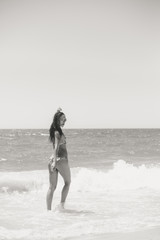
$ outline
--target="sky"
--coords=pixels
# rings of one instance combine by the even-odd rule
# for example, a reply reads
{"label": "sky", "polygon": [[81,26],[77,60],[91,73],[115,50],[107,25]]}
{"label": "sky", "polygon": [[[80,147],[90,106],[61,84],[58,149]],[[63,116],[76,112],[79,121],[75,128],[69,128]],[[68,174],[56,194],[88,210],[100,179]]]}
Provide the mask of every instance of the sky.
{"label": "sky", "polygon": [[0,0],[0,117],[0,128],[49,128],[57,108],[61,107],[67,118],[66,128],[160,128],[160,112],[159,108],[160,98],[159,90],[160,68],[160,1],[156,0]]}

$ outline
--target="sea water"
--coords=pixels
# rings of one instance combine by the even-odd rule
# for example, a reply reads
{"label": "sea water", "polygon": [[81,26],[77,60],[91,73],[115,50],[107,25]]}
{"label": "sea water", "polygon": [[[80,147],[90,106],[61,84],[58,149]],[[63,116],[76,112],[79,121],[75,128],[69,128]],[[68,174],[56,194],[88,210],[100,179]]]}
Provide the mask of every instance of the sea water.
{"label": "sea water", "polygon": [[46,195],[49,185],[47,165],[49,157],[52,153],[52,146],[48,139],[48,130],[45,129],[27,130],[0,130],[0,239],[18,239],[27,240],[31,239],[40,240],[75,239],[79,237],[85,237],[96,234],[115,233],[135,231],[160,226],[160,213],[159,215],[160,204],[160,129],[64,129],[67,140],[67,146],[72,177],[72,182],[64,211],[58,208],[59,205],[63,180],[59,174],[58,185],[54,195],[52,206],[52,211],[46,211]]}

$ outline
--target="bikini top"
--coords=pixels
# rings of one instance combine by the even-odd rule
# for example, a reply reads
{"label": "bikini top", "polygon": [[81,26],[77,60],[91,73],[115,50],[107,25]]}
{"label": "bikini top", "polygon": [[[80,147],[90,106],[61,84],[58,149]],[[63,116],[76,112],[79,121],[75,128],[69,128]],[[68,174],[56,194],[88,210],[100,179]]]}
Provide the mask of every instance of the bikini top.
{"label": "bikini top", "polygon": [[59,145],[67,144],[66,143],[66,138],[64,134],[62,134],[62,136],[60,138]]}

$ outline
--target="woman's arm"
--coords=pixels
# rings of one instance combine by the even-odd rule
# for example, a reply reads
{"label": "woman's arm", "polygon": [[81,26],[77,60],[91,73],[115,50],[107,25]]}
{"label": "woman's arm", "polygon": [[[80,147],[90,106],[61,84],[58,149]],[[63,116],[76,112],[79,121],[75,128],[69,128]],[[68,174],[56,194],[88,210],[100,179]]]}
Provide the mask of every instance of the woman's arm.
{"label": "woman's arm", "polygon": [[57,161],[57,157],[59,148],[60,136],[59,132],[56,131],[55,134],[55,142],[53,152],[53,156],[55,160],[56,161]]}
{"label": "woman's arm", "polygon": [[52,162],[51,167],[52,165],[52,169],[54,169],[56,165],[58,153],[59,147],[60,136],[59,132],[56,131],[55,134],[55,141],[53,151],[53,153],[51,157]]}

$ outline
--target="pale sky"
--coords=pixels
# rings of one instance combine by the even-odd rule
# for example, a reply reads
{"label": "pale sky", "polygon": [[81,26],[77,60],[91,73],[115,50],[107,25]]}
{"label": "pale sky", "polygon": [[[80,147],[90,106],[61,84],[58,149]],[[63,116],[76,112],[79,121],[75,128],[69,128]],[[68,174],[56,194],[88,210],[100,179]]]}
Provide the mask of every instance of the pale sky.
{"label": "pale sky", "polygon": [[0,124],[0,128],[49,128],[54,114],[58,107],[62,108],[67,117],[66,128],[160,128],[160,54],[160,1],[156,0],[33,0],[0,0]]}

